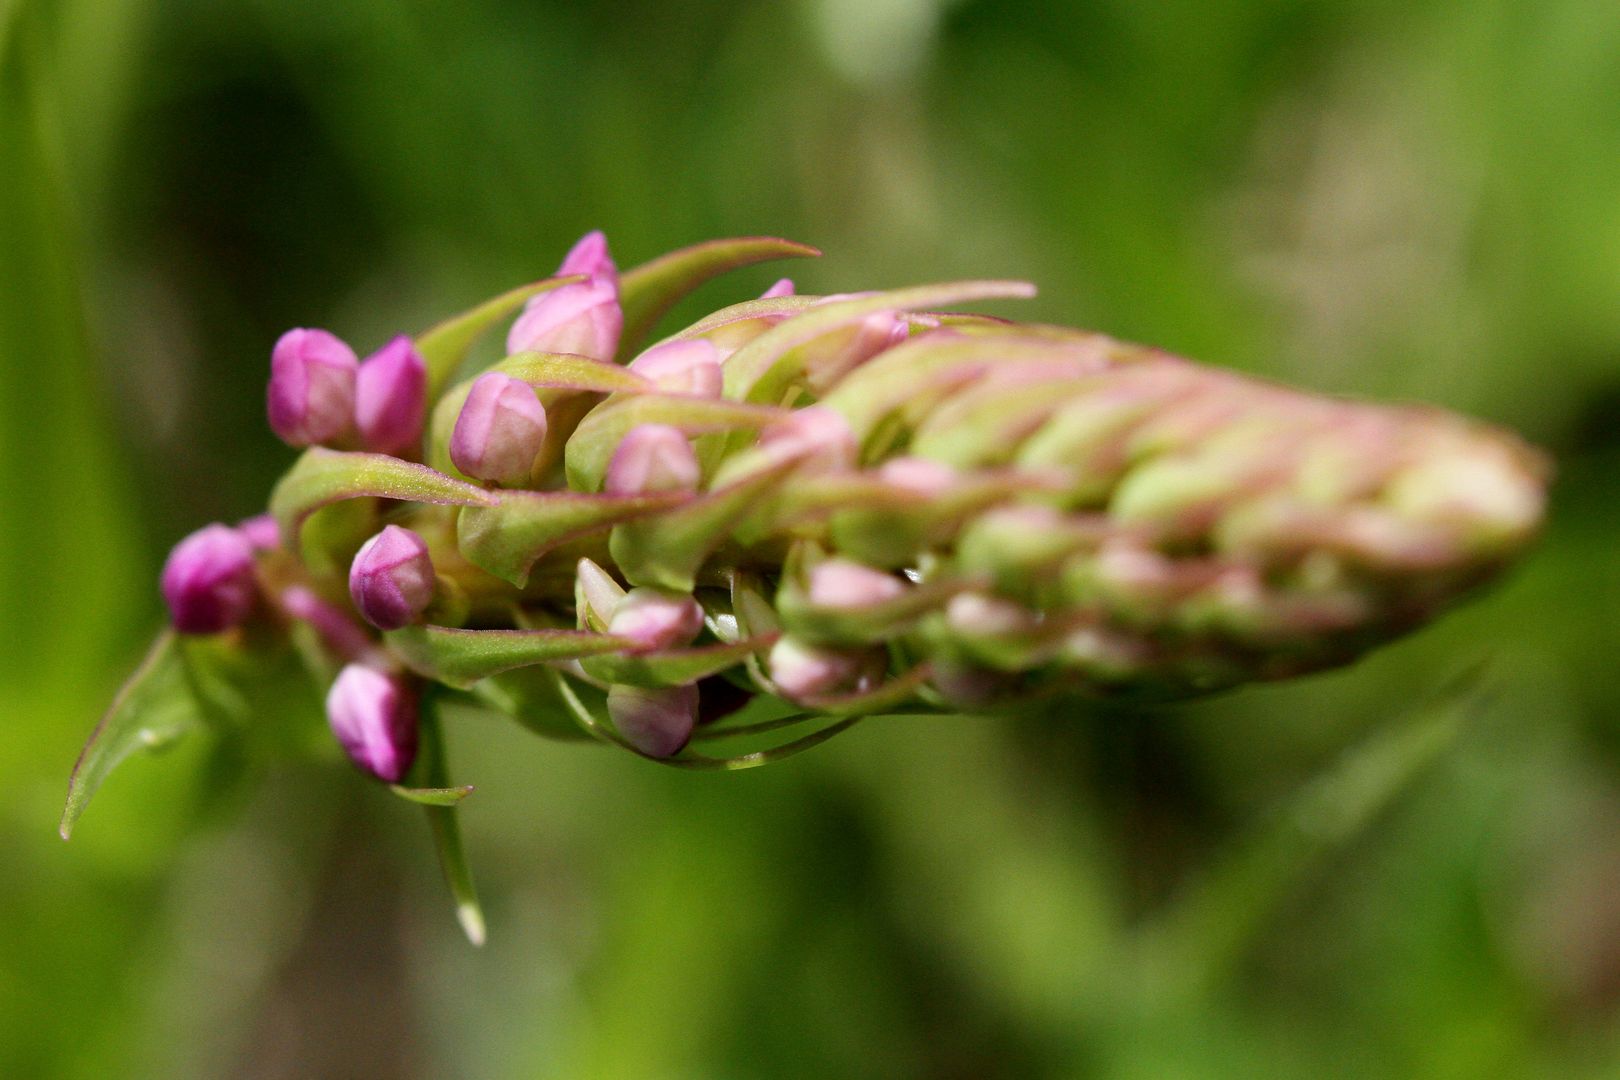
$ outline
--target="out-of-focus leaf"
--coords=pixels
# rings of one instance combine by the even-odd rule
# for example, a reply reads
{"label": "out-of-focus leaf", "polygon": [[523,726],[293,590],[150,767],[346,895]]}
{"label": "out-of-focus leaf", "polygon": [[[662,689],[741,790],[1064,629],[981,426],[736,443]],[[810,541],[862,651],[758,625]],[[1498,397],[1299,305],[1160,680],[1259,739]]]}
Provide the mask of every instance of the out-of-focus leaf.
{"label": "out-of-focus leaf", "polygon": [[454,806],[476,789],[471,785],[465,785],[445,787],[409,787],[395,784],[390,786],[390,791],[406,800],[427,806],[444,807]]}
{"label": "out-of-focus leaf", "polygon": [[[447,803],[427,798],[413,799],[422,803],[445,878],[455,903],[457,919],[470,942],[477,947],[485,943],[486,933],[485,920],[462,842],[455,809],[461,797],[472,790],[469,785],[460,796],[453,796]],[[430,699],[425,705],[422,716],[420,762],[417,769],[423,779],[423,787],[414,789],[418,794],[431,791],[450,792],[461,790],[450,784],[448,766],[436,703]],[[396,792],[410,798],[405,789],[395,788]]]}
{"label": "out-of-focus leaf", "polygon": [[631,644],[627,639],[610,635],[562,629],[506,630],[477,630],[426,625],[412,626],[389,632],[385,636],[390,649],[418,674],[462,690],[493,674],[531,665],[567,660],[623,649]]}
{"label": "out-of-focus leaf", "polygon": [[583,274],[544,279],[506,292],[467,311],[436,324],[415,338],[415,348],[425,361],[428,374],[428,401],[434,400],[465,359],[471,348],[482,335],[502,320],[515,314],[524,303],[534,296],[562,285],[584,280]]}
{"label": "out-of-focus leaf", "polygon": [[166,631],[157,639],[137,669],[124,684],[82,750],[71,775],[66,805],[58,830],[66,841],[93,794],[113,770],[134,751],[162,749],[203,723],[172,631]]}
{"label": "out-of-focus leaf", "polygon": [[318,508],[348,499],[374,497],[445,505],[494,506],[496,498],[484,490],[421,465],[382,454],[334,451],[312,446],[277,483],[269,504],[282,532],[283,542],[295,548],[303,521]]}
{"label": "out-of-focus leaf", "polygon": [[744,237],[703,242],[665,254],[623,274],[620,287],[624,324],[620,348],[620,357],[633,355],[658,320],[680,299],[713,278],[733,269],[782,258],[819,256],[822,252],[810,246],[779,238],[765,237]]}
{"label": "out-of-focus leaf", "polygon": [[499,494],[499,506],[463,509],[457,520],[458,549],[475,565],[519,587],[525,585],[534,562],[549,551],[578,538],[650,512],[667,509],[690,498],[683,494],[632,496],[613,496],[562,491],[510,491]]}

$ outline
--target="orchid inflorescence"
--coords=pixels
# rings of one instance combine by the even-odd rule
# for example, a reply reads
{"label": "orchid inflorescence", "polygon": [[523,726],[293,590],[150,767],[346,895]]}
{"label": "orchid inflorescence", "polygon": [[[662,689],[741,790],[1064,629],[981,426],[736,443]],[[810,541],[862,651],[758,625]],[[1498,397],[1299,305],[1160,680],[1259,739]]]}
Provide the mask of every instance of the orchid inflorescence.
{"label": "orchid inflorescence", "polygon": [[[155,743],[220,709],[220,685],[244,680],[242,657],[292,645],[324,695],[331,732],[356,766],[443,817],[466,790],[446,780],[436,718],[448,704],[502,711],[542,734],[585,734],[654,761],[695,768],[745,768],[808,748],[872,714],[989,712],[1036,699],[1173,699],[1340,665],[1431,617],[1522,551],[1542,519],[1546,465],[1515,437],[1436,410],[1357,404],[1284,389],[1093,333],[950,311],[965,303],[1032,296],[1024,282],[972,281],[820,297],[797,295],[789,279],[644,348],[650,330],[678,299],[724,270],[814,250],[768,237],[701,243],[619,275],[600,232],[573,247],[554,276],[506,294],[414,337],[397,336],[366,360],[326,330],[291,329],[273,347],[267,406],[274,433],[303,452],[273,491],[267,516],[199,530],[176,545],[161,578],[173,624],[87,746],[72,785],[64,835],[107,770],[134,745]],[[513,316],[503,359],[483,367],[469,357],[484,333]],[[722,757],[696,753],[693,742],[764,739],[767,745]]]}

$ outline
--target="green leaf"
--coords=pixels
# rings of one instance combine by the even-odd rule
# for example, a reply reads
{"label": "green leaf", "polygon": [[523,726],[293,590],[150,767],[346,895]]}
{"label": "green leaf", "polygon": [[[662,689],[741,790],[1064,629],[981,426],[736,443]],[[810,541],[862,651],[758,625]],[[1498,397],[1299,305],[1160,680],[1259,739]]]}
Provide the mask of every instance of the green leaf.
{"label": "green leaf", "polygon": [[453,505],[494,506],[496,498],[479,487],[454,479],[425,466],[382,454],[334,451],[314,446],[305,452],[277,484],[270,498],[270,510],[278,522],[284,542],[295,548],[303,521],[317,509],[346,499],[377,497],[416,502]]}
{"label": "green leaf", "polygon": [[564,353],[522,352],[507,356],[490,369],[510,376],[537,388],[550,388],[608,393],[619,392],[648,392],[656,390],[656,386],[635,372],[616,364],[581,355]]}
{"label": "green leaf", "polygon": [[585,280],[584,274],[549,278],[513,289],[432,327],[415,338],[414,346],[425,362],[428,375],[427,400],[434,401],[465,359],[474,343],[493,326],[516,313],[531,297],[559,286]]}
{"label": "green leaf", "polygon": [[390,786],[390,791],[406,800],[427,806],[448,807],[456,805],[475,790],[472,785],[466,785],[446,787],[409,787],[396,784]]}
{"label": "green leaf", "polygon": [[[470,942],[480,947],[486,939],[485,920],[462,842],[455,809],[461,798],[456,797],[447,803],[422,800],[430,829],[446,881],[456,906],[457,919]],[[421,724],[421,751],[417,771],[423,776],[424,786],[415,790],[456,791],[450,782],[442,732],[436,703],[430,699],[424,707]]]}
{"label": "green leaf", "polygon": [[158,637],[139,666],[121,688],[80,754],[70,778],[67,801],[58,831],[66,841],[93,794],[110,773],[135,750],[160,750],[204,723],[193,697],[173,631],[166,631]]}
{"label": "green leaf", "polygon": [[818,249],[783,239],[767,237],[744,237],[703,242],[665,254],[623,274],[620,280],[620,300],[624,318],[620,349],[621,357],[633,356],[658,320],[679,300],[708,281],[730,270],[771,260],[793,257],[817,257],[822,253]]}
{"label": "green leaf", "polygon": [[601,404],[581,421],[566,445],[566,467],[569,486],[578,491],[593,492],[599,490],[613,454],[628,431],[642,424],[656,423],[674,426],[690,436],[739,429],[758,430],[786,415],[782,409],[723,400],[674,395],[648,395],[622,398]]}
{"label": "green leaf", "polygon": [[649,513],[671,508],[692,497],[678,493],[629,497],[561,491],[511,491],[500,493],[498,506],[466,509],[460,513],[457,524],[458,549],[471,563],[520,588],[526,584],[534,563],[549,551],[591,533]]}
{"label": "green leaf", "polygon": [[384,634],[388,647],[408,666],[422,676],[462,690],[491,675],[531,665],[574,659],[622,649],[632,644],[625,638],[582,631],[558,629],[513,630],[472,630],[420,624]]}
{"label": "green leaf", "polygon": [[529,667],[515,669],[485,678],[470,688],[469,693],[480,702],[513,719],[529,731],[546,738],[572,740],[589,737],[573,720],[566,704],[559,694],[551,677],[554,672],[544,667]]}

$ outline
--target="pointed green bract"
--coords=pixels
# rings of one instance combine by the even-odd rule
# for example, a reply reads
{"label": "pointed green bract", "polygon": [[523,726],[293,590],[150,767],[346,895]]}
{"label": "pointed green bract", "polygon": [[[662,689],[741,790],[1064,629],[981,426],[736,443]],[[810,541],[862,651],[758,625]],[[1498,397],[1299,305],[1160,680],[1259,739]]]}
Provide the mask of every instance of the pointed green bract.
{"label": "pointed green bract", "polygon": [[633,356],[659,319],[679,300],[708,281],[733,269],[783,258],[819,257],[820,251],[807,245],[773,237],[745,237],[704,242],[671,252],[624,273],[620,281],[620,301],[624,317],[620,348],[620,356]]}
{"label": "pointed green bract", "polygon": [[615,399],[595,408],[576,428],[566,447],[566,468],[570,486],[577,491],[593,492],[600,489],[612,456],[626,434],[633,428],[643,424],[663,424],[673,426],[690,435],[737,430],[756,431],[785,416],[786,410],[725,400],[678,396],[647,395]]}
{"label": "pointed green bract", "polygon": [[491,370],[509,375],[535,387],[607,393],[620,392],[646,392],[654,388],[650,382],[632,370],[612,363],[574,354],[533,352],[524,352],[510,355],[492,366]]}
{"label": "pointed green bract", "polygon": [[457,805],[463,799],[474,791],[474,786],[468,785],[445,787],[409,787],[396,784],[389,785],[391,791],[403,799],[425,806],[448,807]]}
{"label": "pointed green bract", "polygon": [[466,688],[488,676],[531,665],[570,660],[625,649],[630,643],[624,639],[604,634],[558,629],[517,630],[475,630],[426,625],[407,627],[383,635],[391,651],[418,674],[456,688]]}
{"label": "pointed green bract", "polygon": [[634,496],[613,496],[562,491],[511,491],[501,493],[496,507],[466,507],[457,518],[457,538],[461,553],[475,565],[518,587],[524,586],[536,561],[549,552],[580,537],[650,513],[668,509],[691,498],[682,494]]}
{"label": "pointed green bract", "polygon": [[425,362],[428,374],[427,401],[433,401],[456,372],[477,340],[500,322],[514,315],[532,297],[560,286],[585,280],[582,274],[544,279],[509,291],[432,327],[415,338],[414,346]]}
{"label": "pointed green bract", "polygon": [[495,505],[495,498],[482,489],[419,464],[381,454],[336,451],[314,446],[305,452],[273,490],[269,509],[278,522],[284,543],[295,548],[303,521],[315,510],[350,498],[378,497],[410,502],[450,505],[479,506]]}
{"label": "pointed green bract", "polygon": [[[484,945],[486,936],[485,920],[461,837],[458,820],[455,815],[461,796],[451,797],[447,802],[404,795],[412,800],[422,803],[444,876],[455,904],[457,919],[469,941],[476,946]],[[436,702],[431,700],[425,704],[421,721],[421,743],[420,758],[416,771],[422,776],[423,786],[417,792],[453,792],[459,789],[451,785],[442,729]],[[462,795],[473,790],[468,786]]]}
{"label": "pointed green bract", "polygon": [[770,647],[775,637],[759,637],[735,642],[635,654],[610,653],[583,659],[579,665],[590,676],[603,682],[646,687],[676,686],[694,682],[737,666],[747,657],[758,655]]}

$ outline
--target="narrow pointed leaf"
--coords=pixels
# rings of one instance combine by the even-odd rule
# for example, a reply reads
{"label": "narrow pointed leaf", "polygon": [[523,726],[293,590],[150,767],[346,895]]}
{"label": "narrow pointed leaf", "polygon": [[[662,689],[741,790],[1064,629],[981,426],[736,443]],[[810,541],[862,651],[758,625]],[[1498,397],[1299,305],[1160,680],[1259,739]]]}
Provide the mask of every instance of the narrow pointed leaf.
{"label": "narrow pointed leaf", "polygon": [[487,676],[525,666],[573,659],[626,648],[633,643],[611,635],[560,629],[514,630],[475,630],[426,625],[407,627],[384,634],[390,649],[418,674],[463,690]]}
{"label": "narrow pointed leaf", "polygon": [[[446,881],[455,904],[457,919],[470,942],[480,947],[486,938],[485,921],[463,845],[455,812],[457,797],[447,804],[422,800],[430,830]],[[422,715],[422,763],[418,771],[423,775],[424,790],[452,791],[442,731],[437,709],[431,702]]]}
{"label": "narrow pointed leaf", "polygon": [[366,497],[379,497],[405,501],[452,505],[493,506],[496,498],[479,487],[449,477],[428,467],[382,454],[334,451],[315,446],[306,451],[281,480],[271,494],[270,509],[280,527],[284,543],[295,547],[303,521],[317,509],[343,500]]}
{"label": "narrow pointed leaf", "polygon": [[168,630],[156,640],[136,670],[124,684],[80,753],[70,778],[67,801],[58,831],[66,841],[90,799],[108,775],[128,756],[138,750],[156,750],[167,746],[204,723],[195,703],[173,632]]}
{"label": "narrow pointed leaf", "polygon": [[408,787],[400,785],[390,785],[390,790],[403,799],[423,805],[445,807],[456,805],[475,790],[472,785],[466,785],[447,787]]}
{"label": "narrow pointed leaf", "polygon": [[515,314],[531,297],[562,285],[584,280],[583,274],[545,279],[513,289],[432,327],[416,337],[414,344],[417,351],[424,359],[428,374],[428,401],[434,400],[462,363],[477,340],[497,324]]}
{"label": "narrow pointed leaf", "polygon": [[708,281],[733,269],[782,258],[819,256],[821,251],[807,245],[772,237],[744,237],[703,242],[668,253],[628,271],[621,276],[620,297],[624,318],[620,349],[621,356],[632,356],[657,322],[675,303]]}
{"label": "narrow pointed leaf", "polygon": [[613,653],[582,659],[581,666],[590,676],[604,682],[653,687],[684,685],[729,669],[770,647],[775,637],[758,637],[740,641],[636,654]]}
{"label": "narrow pointed leaf", "polygon": [[581,355],[562,353],[523,352],[511,355],[494,365],[492,369],[523,381],[534,387],[610,393],[617,392],[649,392],[657,388],[647,379],[623,366]]}
{"label": "narrow pointed leaf", "polygon": [[514,491],[501,493],[496,507],[469,507],[461,512],[457,525],[458,545],[463,555],[477,566],[518,587],[525,586],[534,563],[551,550],[596,531],[657,511],[668,509],[690,498],[683,494],[635,496],[614,496],[563,491]]}

